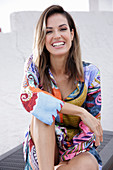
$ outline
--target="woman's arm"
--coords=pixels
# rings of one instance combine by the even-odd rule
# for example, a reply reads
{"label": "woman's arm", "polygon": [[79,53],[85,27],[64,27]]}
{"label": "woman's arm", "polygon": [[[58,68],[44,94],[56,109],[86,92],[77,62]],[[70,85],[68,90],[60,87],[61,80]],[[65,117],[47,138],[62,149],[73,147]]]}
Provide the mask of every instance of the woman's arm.
{"label": "woman's arm", "polygon": [[61,108],[64,104],[64,102],[58,99],[51,94],[45,91],[40,89],[39,80],[39,74],[37,69],[32,61],[32,57],[30,57],[27,62],[26,61],[25,68],[24,77],[21,90],[20,98],[23,105],[27,112],[31,113],[33,115],[38,119],[43,122],[49,125],[51,125],[53,122],[54,118],[56,118],[57,114],[57,112],[60,112]]}
{"label": "woman's arm", "polygon": [[100,122],[101,114],[101,94],[100,77],[100,72],[98,68],[92,64],[87,64],[87,62],[85,66],[84,64],[85,74],[85,81],[88,86],[88,89],[87,96],[86,100],[84,104],[85,110],[84,108],[69,104],[70,103],[65,103],[61,111],[62,113],[67,114],[69,113],[73,115],[79,116],[85,125],[86,125],[93,131],[96,136],[96,140],[95,145],[99,145],[101,140],[102,143],[103,139],[103,134],[102,127]]}
{"label": "woman's arm", "polygon": [[92,132],[94,132],[95,136],[96,134],[96,139],[95,144],[96,146],[100,145],[100,142],[103,142],[103,132],[102,127],[100,122],[101,121],[97,119],[92,115],[85,109],[81,107],[68,103],[65,103],[62,108],[61,111],[64,114],[69,114],[69,113],[76,116],[79,116],[85,125],[89,127]]}
{"label": "woman's arm", "polygon": [[[93,125],[93,130],[95,127],[95,131],[92,132],[94,132],[96,136],[96,140],[97,143],[94,144],[97,144],[98,143],[97,140],[98,142],[99,137],[101,139],[100,141],[104,140],[103,139],[103,135],[102,135],[103,133],[101,125],[100,120],[101,120],[101,86],[100,71],[95,65],[86,63],[85,70],[85,81],[88,82],[88,87],[87,96],[86,100],[84,104],[84,107],[88,112],[89,113],[93,116],[92,119],[93,117],[97,118],[92,120],[95,122],[92,122],[91,128]],[[97,121],[95,120],[98,119],[99,121]],[[100,133],[100,136],[99,135]]]}

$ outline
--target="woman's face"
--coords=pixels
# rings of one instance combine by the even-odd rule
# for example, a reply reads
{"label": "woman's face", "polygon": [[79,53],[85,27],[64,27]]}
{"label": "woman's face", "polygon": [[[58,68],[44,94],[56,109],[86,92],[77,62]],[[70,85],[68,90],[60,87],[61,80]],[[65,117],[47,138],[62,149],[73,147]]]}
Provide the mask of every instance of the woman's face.
{"label": "woman's face", "polygon": [[66,57],[69,53],[70,48],[72,44],[73,36],[74,38],[74,33],[73,28],[71,32],[70,30],[67,19],[66,18],[66,17],[61,14],[55,14],[51,16],[47,19],[46,34],[45,41],[45,45],[50,54],[50,56],[60,56],[65,55]]}

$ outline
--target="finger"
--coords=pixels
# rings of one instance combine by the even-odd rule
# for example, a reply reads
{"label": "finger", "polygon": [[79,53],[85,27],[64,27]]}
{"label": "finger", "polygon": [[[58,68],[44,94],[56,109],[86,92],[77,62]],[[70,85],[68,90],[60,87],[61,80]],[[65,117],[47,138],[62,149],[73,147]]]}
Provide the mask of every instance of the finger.
{"label": "finger", "polygon": [[97,129],[95,132],[95,146],[99,146],[100,144],[100,138],[99,131]]}
{"label": "finger", "polygon": [[95,133],[96,138],[95,143],[96,146],[100,145],[100,142],[103,142],[103,131],[101,125],[101,123],[96,130]]}
{"label": "finger", "polygon": [[98,130],[98,135],[100,139],[101,142],[103,142],[103,130],[100,122],[99,125],[97,132]]}
{"label": "finger", "polygon": [[100,138],[97,136],[96,135],[95,146],[99,146],[100,144]]}
{"label": "finger", "polygon": [[100,141],[103,142],[103,130],[101,130],[100,135]]}

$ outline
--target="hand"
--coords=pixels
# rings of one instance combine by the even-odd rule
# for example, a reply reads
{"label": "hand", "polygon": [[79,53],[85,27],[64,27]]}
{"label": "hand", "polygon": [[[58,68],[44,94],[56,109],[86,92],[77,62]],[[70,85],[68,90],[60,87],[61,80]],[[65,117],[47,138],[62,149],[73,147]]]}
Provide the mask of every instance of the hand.
{"label": "hand", "polygon": [[93,132],[96,137],[95,146],[101,145],[100,144],[100,142],[103,142],[103,132],[102,127],[100,121],[93,116],[86,110],[84,108],[83,115],[82,114],[81,119],[85,125],[89,127],[92,132]]}

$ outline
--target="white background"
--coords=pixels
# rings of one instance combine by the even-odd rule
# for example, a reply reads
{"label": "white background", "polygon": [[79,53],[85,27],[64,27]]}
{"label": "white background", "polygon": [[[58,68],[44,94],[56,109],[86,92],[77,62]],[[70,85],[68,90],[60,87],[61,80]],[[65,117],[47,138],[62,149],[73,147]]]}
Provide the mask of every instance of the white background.
{"label": "white background", "polygon": [[12,12],[25,11],[42,11],[47,7],[54,4],[58,4],[64,7],[65,10],[70,11],[88,11],[89,9],[89,0],[69,0],[71,1],[65,0],[0,0],[0,27],[1,27],[3,32],[9,32],[10,30],[10,15]]}

